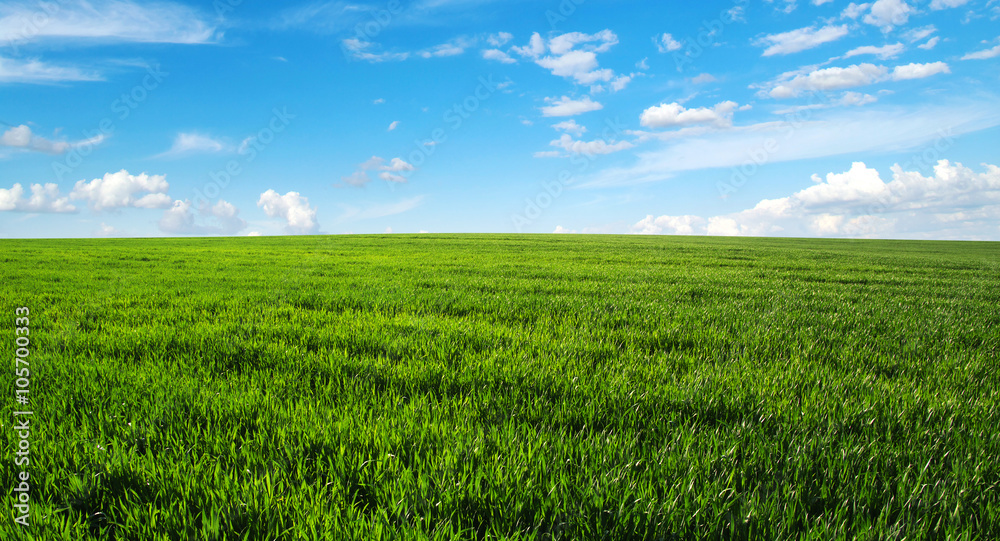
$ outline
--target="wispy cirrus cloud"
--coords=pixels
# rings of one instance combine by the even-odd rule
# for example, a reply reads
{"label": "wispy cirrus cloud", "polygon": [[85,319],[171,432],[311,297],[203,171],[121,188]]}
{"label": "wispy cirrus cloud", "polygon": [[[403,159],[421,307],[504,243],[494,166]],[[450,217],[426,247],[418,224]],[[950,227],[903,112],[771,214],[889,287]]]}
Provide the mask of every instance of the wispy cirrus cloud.
{"label": "wispy cirrus cloud", "polygon": [[10,45],[26,42],[57,40],[74,40],[81,43],[96,43],[119,42],[192,44],[217,42],[222,33],[198,10],[188,5],[175,2],[138,2],[130,0],[64,0],[57,2],[42,2],[13,0],[0,4],[0,33]]}
{"label": "wispy cirrus cloud", "polygon": [[102,75],[96,71],[80,67],[59,65],[53,64],[36,59],[25,59],[6,58],[0,55],[0,83],[52,84],[71,82],[99,81],[104,80]]}
{"label": "wispy cirrus cloud", "polygon": [[942,130],[947,130],[952,137],[1000,126],[1000,108],[995,103],[986,101],[971,104],[930,106],[917,111],[893,108],[865,111],[833,109],[823,114],[814,114],[812,120],[795,124],[784,122],[767,122],[721,130],[694,131],[682,137],[659,142],[658,146],[638,151],[634,163],[626,166],[606,168],[582,180],[579,186],[593,188],[630,185],[666,181],[679,172],[743,166],[750,161],[749,152],[773,146],[766,154],[768,164],[832,156],[877,152],[898,152],[917,148],[941,137]]}
{"label": "wispy cirrus cloud", "polygon": [[35,134],[28,125],[13,126],[4,131],[0,132],[0,147],[12,148],[17,150],[39,152],[51,154],[63,154],[75,148],[97,145],[105,141],[106,137],[103,133],[84,140],[74,141],[65,141],[49,139]]}

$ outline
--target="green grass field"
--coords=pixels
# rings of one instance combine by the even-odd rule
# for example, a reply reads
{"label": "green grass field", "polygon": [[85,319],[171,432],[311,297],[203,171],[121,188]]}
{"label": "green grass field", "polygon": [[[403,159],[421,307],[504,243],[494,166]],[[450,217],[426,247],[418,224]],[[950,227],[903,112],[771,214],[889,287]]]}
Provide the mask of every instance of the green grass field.
{"label": "green grass field", "polygon": [[[216,239],[79,240],[0,240],[4,364],[0,381],[0,483],[5,493],[0,539],[83,540],[360,539],[1000,539],[1000,245],[993,243],[591,236],[397,235]],[[17,485],[15,410],[30,407],[30,528],[16,525],[13,488]],[[15,404],[15,308],[30,308],[30,404]]]}

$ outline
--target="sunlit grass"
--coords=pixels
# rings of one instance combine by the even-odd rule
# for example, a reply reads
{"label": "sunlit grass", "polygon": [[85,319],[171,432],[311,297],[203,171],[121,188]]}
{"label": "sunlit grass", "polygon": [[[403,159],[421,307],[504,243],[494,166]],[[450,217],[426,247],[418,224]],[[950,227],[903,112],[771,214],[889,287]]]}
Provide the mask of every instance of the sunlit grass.
{"label": "sunlit grass", "polygon": [[[0,241],[4,278],[0,290],[7,327],[2,351],[12,358],[14,307],[29,306],[32,313],[32,529],[35,539],[696,539],[1000,539],[1000,375],[1000,248],[996,243],[478,235],[293,237],[289,238]],[[14,487],[13,361],[3,371],[0,487]],[[29,533],[14,525],[8,502],[0,538]]]}

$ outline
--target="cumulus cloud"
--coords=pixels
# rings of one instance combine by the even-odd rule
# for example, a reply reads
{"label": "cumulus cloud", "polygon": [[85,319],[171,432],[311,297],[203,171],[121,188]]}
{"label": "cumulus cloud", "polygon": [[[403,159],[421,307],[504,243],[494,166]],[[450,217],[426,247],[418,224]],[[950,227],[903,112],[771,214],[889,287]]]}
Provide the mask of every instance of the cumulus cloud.
{"label": "cumulus cloud", "polygon": [[941,73],[950,73],[948,65],[942,61],[923,64],[913,63],[896,67],[891,71],[885,66],[866,63],[847,66],[819,69],[806,73],[789,72],[779,77],[765,93],[769,96],[777,99],[796,97],[804,92],[815,91],[829,91],[864,86],[888,80],[896,81],[926,77]]}
{"label": "cumulus cloud", "polygon": [[590,85],[600,82],[608,82],[614,78],[614,72],[609,69],[600,69],[596,54],[605,52],[618,43],[617,34],[606,29],[594,34],[587,34],[579,32],[572,32],[558,35],[547,41],[537,33],[533,34],[528,44],[522,47],[515,46],[510,49],[520,55],[533,61],[538,65],[548,70],[554,75],[571,79],[580,84]]}
{"label": "cumulus cloud", "polygon": [[859,4],[852,2],[841,12],[841,17],[853,20],[864,14],[871,5],[870,3]]}
{"label": "cumulus cloud", "polygon": [[166,193],[169,187],[164,175],[149,175],[145,173],[134,175],[123,169],[115,173],[107,173],[101,178],[96,178],[90,181],[81,180],[76,183],[70,195],[72,199],[88,201],[89,207],[96,211],[115,210],[123,208],[165,208],[170,206],[172,200]]}
{"label": "cumulus cloud", "polygon": [[720,127],[731,126],[733,112],[738,107],[737,103],[730,101],[724,101],[711,108],[703,107],[687,109],[677,102],[650,107],[643,111],[640,117],[640,125],[647,127],[660,128],[682,126],[696,124],[708,124]]}
{"label": "cumulus cloud", "polygon": [[25,198],[25,191],[21,183],[16,183],[9,189],[0,188],[0,211],[15,212],[46,213],[69,213],[76,212],[76,207],[69,203],[69,198],[61,195],[58,187],[55,183],[33,184],[29,186],[30,195]]}
{"label": "cumulus cloud", "polygon": [[316,220],[317,209],[310,206],[308,199],[297,192],[291,191],[281,195],[272,189],[270,189],[260,195],[257,205],[265,212],[268,217],[283,219],[286,223],[285,232],[295,235],[302,234],[315,234],[318,230],[319,226]]}
{"label": "cumulus cloud", "polygon": [[247,224],[244,220],[239,217],[239,209],[227,201],[220,200],[214,205],[203,204],[200,209],[195,210],[192,203],[188,200],[176,200],[169,209],[165,211],[158,224],[161,231],[170,234],[211,236],[234,235],[245,229]]}
{"label": "cumulus cloud", "polygon": [[541,107],[542,115],[548,117],[555,117],[574,116],[588,112],[602,109],[603,105],[598,102],[592,101],[590,97],[586,96],[582,99],[578,100],[574,100],[565,95],[558,99],[552,98],[545,98],[550,105]]}
{"label": "cumulus cloud", "polygon": [[816,47],[822,44],[837,40],[847,35],[848,31],[847,25],[830,25],[819,28],[812,26],[772,35],[765,36],[756,41],[757,46],[766,46],[762,56],[784,55],[802,51]]}
{"label": "cumulus cloud", "polygon": [[906,65],[896,66],[892,73],[892,79],[896,81],[923,78],[942,73],[950,73],[949,67],[946,63],[938,61],[938,62],[920,64],[918,63],[913,63]]}
{"label": "cumulus cloud", "polygon": [[29,126],[24,124],[8,129],[0,134],[0,146],[10,147],[18,150],[39,152],[51,154],[62,154],[76,148],[101,144],[105,139],[104,135],[100,134],[84,140],[74,141],[56,141],[34,134]]}
{"label": "cumulus cloud", "polygon": [[695,216],[648,216],[632,226],[632,232],[652,234],[767,235],[791,235],[869,237],[916,237],[937,235],[942,231],[955,238],[978,238],[984,231],[996,229],[1000,222],[1000,167],[984,164],[985,171],[977,172],[960,164],[939,159],[929,176],[917,171],[908,171],[896,163],[891,169],[893,179],[885,182],[878,171],[861,162],[855,162],[847,172],[827,174],[824,178],[813,174],[813,185],[786,197],[762,200],[752,208],[730,214],[703,218]]}
{"label": "cumulus cloud", "polygon": [[667,216],[667,215],[656,217],[652,215],[647,215],[644,219],[639,221],[631,227],[631,232],[639,234],[661,234],[684,235],[691,235],[695,233],[695,227],[705,224],[707,221],[700,217],[692,215],[674,216]]}
{"label": "cumulus cloud", "polygon": [[884,31],[890,30],[895,26],[900,26],[907,23],[910,15],[914,13],[913,8],[908,5],[905,0],[877,0],[871,5],[870,12],[862,19],[865,23],[880,27]]}
{"label": "cumulus cloud", "polygon": [[684,46],[682,43],[674,39],[670,33],[665,33],[657,37],[654,37],[653,40],[659,52],[664,53],[675,51],[680,49]]}

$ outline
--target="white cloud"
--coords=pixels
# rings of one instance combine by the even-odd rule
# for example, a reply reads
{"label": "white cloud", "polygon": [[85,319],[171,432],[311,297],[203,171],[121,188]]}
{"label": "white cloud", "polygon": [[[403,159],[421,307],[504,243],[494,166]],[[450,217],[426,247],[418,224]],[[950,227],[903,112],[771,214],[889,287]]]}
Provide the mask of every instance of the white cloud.
{"label": "white cloud", "polygon": [[704,219],[696,216],[648,216],[631,227],[633,232],[653,234],[670,233],[676,234],[743,235],[838,236],[931,237],[978,238],[987,230],[997,230],[1000,225],[1000,167],[984,164],[985,171],[978,173],[957,163],[939,159],[929,177],[918,171],[908,171],[897,164],[892,167],[892,181],[883,181],[878,171],[857,161],[845,173],[828,173],[825,178],[813,175],[814,185],[782,198],[761,200],[755,207],[738,212]]}
{"label": "white cloud", "polygon": [[717,80],[715,77],[708,73],[703,73],[692,78],[691,81],[694,84],[703,84],[707,83],[716,82]]}
{"label": "white cloud", "polygon": [[388,131],[392,131],[396,129],[399,125],[401,121],[396,120],[396,121],[391,122],[387,130]]}
{"label": "white cloud", "polygon": [[757,46],[766,46],[762,56],[785,55],[813,48],[825,43],[831,42],[839,39],[849,34],[847,25],[836,26],[829,25],[817,29],[815,26],[806,27],[782,33],[764,36],[755,42]]}
{"label": "white cloud", "polygon": [[383,98],[377,98],[379,99],[375,99],[373,102],[374,105],[384,104],[386,100]]}
{"label": "white cloud", "polygon": [[513,39],[513,34],[506,32],[500,32],[492,35],[487,38],[487,42],[494,47],[501,47]]}
{"label": "white cloud", "polygon": [[411,55],[407,52],[371,52],[378,47],[373,43],[355,38],[348,38],[341,41],[343,50],[353,58],[360,60],[364,60],[373,63],[378,63],[388,61],[400,61],[408,59]]}
{"label": "white cloud", "polygon": [[159,155],[163,157],[173,157],[191,154],[202,153],[217,153],[231,150],[231,146],[219,140],[207,135],[196,133],[179,133],[175,138],[170,149]]}
{"label": "white cloud", "polygon": [[872,5],[869,3],[859,4],[852,2],[842,11],[841,16],[843,18],[856,19],[866,11]]}
{"label": "white cloud", "polygon": [[613,76],[612,70],[606,69],[598,69],[598,64],[595,53],[590,51],[570,51],[560,56],[547,56],[539,59],[535,62],[544,68],[549,69],[553,75],[570,78],[581,84],[592,84],[597,81],[609,81]]}
{"label": "white cloud", "polygon": [[659,52],[664,53],[675,51],[680,49],[684,46],[682,43],[674,39],[670,33],[665,33],[658,37],[654,37],[653,40]]}
{"label": "white cloud", "polygon": [[622,90],[629,84],[636,74],[633,74],[627,75],[621,75],[610,81],[609,86],[612,92],[618,92]]}
{"label": "white cloud", "polygon": [[905,0],[876,0],[872,5],[869,13],[862,19],[865,23],[880,27],[884,31],[890,30],[895,26],[900,26],[907,23],[910,15],[915,11],[907,4]]}
{"label": "white cloud", "polygon": [[572,230],[562,227],[561,225],[557,225],[557,226],[553,232],[553,234],[573,234],[578,233],[574,230]]}
{"label": "white cloud", "polygon": [[894,44],[888,44],[880,47],[874,46],[863,46],[852,49],[845,54],[843,58],[849,58],[855,56],[868,54],[877,56],[880,59],[884,60],[896,57],[906,49],[901,42]]}
{"label": "white cloud", "polygon": [[246,222],[239,217],[239,209],[227,201],[220,200],[213,206],[209,206],[206,202],[196,213],[189,200],[176,200],[169,209],[165,211],[158,224],[161,231],[170,234],[211,236],[234,235],[246,228]]}
{"label": "white cloud", "polygon": [[691,235],[695,233],[695,227],[707,223],[704,219],[700,217],[691,215],[675,216],[665,216],[655,217],[651,215],[647,215],[644,219],[639,221],[631,227],[631,232],[639,234],[661,234],[684,235]]}
{"label": "white cloud", "polygon": [[532,35],[527,45],[523,47],[515,46],[511,49],[518,54],[527,58],[536,59],[546,52],[545,40],[541,37],[539,33],[535,32]]}
{"label": "white cloud", "polygon": [[921,63],[912,63],[895,67],[892,74],[892,78],[896,81],[923,78],[942,73],[950,73],[949,66],[944,62],[938,62],[919,64]]}
{"label": "white cloud", "polygon": [[406,182],[406,177],[397,173],[410,172],[415,171],[416,168],[411,164],[397,157],[392,159],[387,165],[384,159],[378,156],[372,156],[370,159],[358,165],[357,170],[348,176],[341,177],[341,180],[347,185],[361,187],[371,181],[367,171],[380,171],[378,177],[386,181],[393,182]]}
{"label": "white cloud", "polygon": [[544,116],[549,117],[553,117],[574,116],[588,112],[602,109],[603,105],[598,102],[592,101],[588,95],[579,100],[574,100],[565,95],[558,99],[550,98],[546,98],[546,102],[551,104],[540,108]]}
{"label": "white cloud", "polygon": [[826,109],[838,106],[861,106],[876,102],[877,98],[873,95],[851,91],[847,91],[838,99],[803,105],[800,105],[774,111],[774,114],[781,115],[793,114],[800,111]]}
{"label": "white cloud", "polygon": [[417,55],[423,58],[446,57],[460,55],[470,46],[475,42],[466,38],[456,38],[456,39],[424,50],[417,53]]}
{"label": "white cloud", "polygon": [[406,171],[414,171],[415,167],[409,163],[404,161],[400,158],[396,157],[391,160],[388,166],[383,167],[384,170],[389,171],[395,172]]}
{"label": "white cloud", "polygon": [[649,70],[648,57],[645,57],[634,65],[639,69],[642,70]]}
{"label": "white cloud", "polygon": [[978,60],[994,58],[1000,55],[1000,44],[992,48],[984,50],[966,54],[960,59],[965,60]]}
{"label": "white cloud", "polygon": [[814,70],[808,73],[788,72],[779,76],[775,82],[770,83],[770,89],[763,93],[773,98],[781,99],[795,97],[805,92],[814,91],[829,91],[864,86],[888,80],[896,81],[930,76],[941,73],[951,73],[945,62],[934,62],[925,64],[912,63],[904,66],[897,66],[891,71],[885,66],[864,63],[845,67],[834,67]]}
{"label": "white cloud", "polygon": [[73,142],[67,141],[55,141],[34,134],[29,126],[23,124],[8,129],[0,134],[0,146],[12,147],[19,150],[41,152],[51,154],[61,154],[73,149],[88,146],[93,146],[101,143],[106,139],[102,133],[88,139]]}
{"label": "white cloud", "polygon": [[0,188],[0,211],[26,212],[37,213],[71,213],[76,211],[76,207],[69,203],[69,198],[61,195],[58,187],[55,183],[37,184],[32,184],[28,187],[31,193],[26,199],[23,185],[16,183],[9,189]]}
{"label": "white cloud", "polygon": [[904,33],[903,37],[912,43],[923,39],[937,32],[936,26],[932,25],[925,26],[912,29]]}
{"label": "white cloud", "polygon": [[[48,84],[71,81],[99,81],[104,79],[99,73],[74,67],[52,65],[35,59],[25,60],[0,57],[0,83]],[[0,30],[0,35],[4,34]]]}
{"label": "white cloud", "polygon": [[[64,0],[54,4],[41,4],[36,2],[14,0],[0,4],[0,35],[12,42],[23,42],[60,39],[78,42],[129,42],[195,44],[216,42],[221,36],[214,24],[208,22],[199,10],[178,2],[139,2],[127,0]],[[31,23],[41,19],[45,24]]]}
{"label": "white cloud", "polygon": [[498,49],[489,49],[482,51],[482,58],[489,60],[495,60],[500,62],[509,64],[516,63],[516,60],[508,55],[508,54]]}
{"label": "white cloud", "polygon": [[261,194],[257,204],[263,210],[268,217],[283,219],[286,223],[285,231],[290,234],[315,234],[318,230],[319,226],[316,220],[317,209],[310,206],[308,199],[297,192],[291,191],[283,195],[278,194],[272,188]]}
{"label": "white cloud", "polygon": [[[591,85],[601,81],[606,82],[614,79],[614,72],[609,69],[600,69],[597,59],[597,54],[607,51],[618,42],[617,34],[606,29],[594,34],[572,32],[555,36],[546,42],[538,33],[533,34],[528,45],[523,47],[511,47],[513,51],[532,60],[540,66],[551,71],[554,75],[572,79],[579,84]],[[547,49],[551,54],[543,56]]]}
{"label": "white cloud", "polygon": [[385,181],[390,182],[403,183],[408,182],[406,178],[400,175],[392,173],[388,171],[384,171],[378,174],[379,178]]}
{"label": "white cloud", "polygon": [[144,173],[132,176],[127,170],[123,169],[116,173],[107,173],[101,178],[96,178],[88,182],[82,179],[76,183],[70,195],[72,199],[87,201],[90,207],[96,211],[115,210],[123,208],[165,208],[170,206],[172,200],[166,193],[169,187],[164,175],[148,175]]}
{"label": "white cloud", "polygon": [[949,8],[953,8],[962,6],[968,3],[970,0],[932,0],[930,4],[930,9],[935,10],[941,10]]}
{"label": "white cloud", "polygon": [[563,157],[563,153],[559,151],[538,151],[533,154],[533,158],[559,158]]}
{"label": "white cloud", "polygon": [[925,50],[931,50],[936,46],[939,41],[939,37],[935,36],[927,41],[926,43],[918,45],[918,48]]}
{"label": "white cloud", "polygon": [[560,122],[552,125],[553,128],[578,136],[582,135],[583,133],[587,131],[586,127],[580,125],[576,123],[575,119],[572,119]]}
{"label": "white cloud", "polygon": [[640,125],[647,127],[660,128],[682,126],[696,124],[709,124],[721,127],[731,126],[733,112],[738,106],[737,102],[725,101],[717,104],[711,108],[703,107],[687,109],[677,102],[650,107],[643,111],[640,117]]}
{"label": "white cloud", "polygon": [[122,232],[118,230],[114,227],[103,222],[101,222],[98,230],[94,232],[94,235],[100,237],[118,237],[123,236]]}
{"label": "white cloud", "polygon": [[607,141],[600,139],[592,141],[576,141],[568,134],[564,134],[557,140],[551,141],[550,145],[562,148],[572,154],[581,154],[589,156],[608,154],[633,148],[633,144],[627,141],[623,141],[608,143]]}

